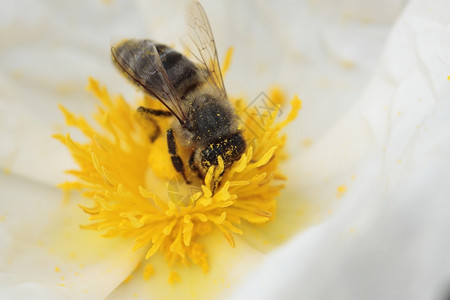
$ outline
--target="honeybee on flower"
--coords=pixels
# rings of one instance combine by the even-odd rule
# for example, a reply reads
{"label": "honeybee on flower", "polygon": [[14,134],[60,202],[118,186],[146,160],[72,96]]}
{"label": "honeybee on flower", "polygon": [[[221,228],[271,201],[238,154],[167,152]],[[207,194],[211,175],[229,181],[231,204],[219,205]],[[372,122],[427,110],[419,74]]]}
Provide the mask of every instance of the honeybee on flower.
{"label": "honeybee on flower", "polygon": [[[113,60],[120,70],[147,93],[138,109],[133,108],[121,97],[113,97],[92,78],[89,87],[102,102],[96,118],[106,132],[98,132],[83,118],[77,118],[66,109],[62,108],[68,124],[79,128],[90,139],[86,144],[76,143],[70,136],[56,135],[69,149],[81,169],[68,171],[78,177],[77,181],[61,184],[65,190],[82,189],[85,196],[93,200],[93,207],[82,206],[83,210],[90,215],[90,223],[82,227],[102,231],[106,237],[124,236],[134,238],[135,248],[148,247],[146,258],[151,258],[157,251],[164,253],[169,266],[196,264],[206,273],[209,269],[206,246],[199,241],[199,237],[220,231],[231,246],[235,246],[234,235],[245,235],[240,226],[243,221],[252,224],[266,223],[273,218],[276,208],[276,197],[284,186],[279,182],[286,178],[277,170],[284,155],[285,138],[280,133],[281,129],[296,117],[302,103],[296,96],[292,101],[292,110],[283,122],[275,123],[280,104],[284,99],[277,90],[272,92],[274,100],[267,122],[259,124],[251,117],[244,101],[229,98],[225,90],[212,32],[205,14],[200,4],[195,3],[190,23],[195,35],[201,65],[195,65],[183,55],[168,47],[149,40],[126,40],[112,47]],[[181,173],[185,181],[189,183],[183,161],[189,161],[190,172],[196,174],[197,179],[192,184],[198,188],[180,201],[163,192],[169,180]],[[175,135],[184,147],[176,147]],[[175,117],[175,121],[171,123],[168,117]],[[167,139],[161,135],[165,130]]]}

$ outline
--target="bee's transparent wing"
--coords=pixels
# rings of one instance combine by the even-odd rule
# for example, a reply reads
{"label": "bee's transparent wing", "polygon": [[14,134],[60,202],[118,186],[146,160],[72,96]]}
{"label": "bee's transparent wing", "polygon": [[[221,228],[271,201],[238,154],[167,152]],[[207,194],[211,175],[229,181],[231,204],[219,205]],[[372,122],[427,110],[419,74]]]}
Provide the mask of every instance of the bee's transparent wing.
{"label": "bee's transparent wing", "polygon": [[161,59],[154,43],[149,40],[128,40],[111,47],[112,58],[115,64],[133,81],[151,95],[155,97],[163,103],[183,125],[186,120],[186,114],[180,105],[180,101],[161,61]]}
{"label": "bee's transparent wing", "polygon": [[197,62],[202,72],[205,79],[221,94],[226,98],[226,92],[220,67],[216,46],[212,31],[206,14],[203,8],[199,2],[194,2],[191,6],[188,22],[188,39],[183,41],[185,48],[187,48]]}

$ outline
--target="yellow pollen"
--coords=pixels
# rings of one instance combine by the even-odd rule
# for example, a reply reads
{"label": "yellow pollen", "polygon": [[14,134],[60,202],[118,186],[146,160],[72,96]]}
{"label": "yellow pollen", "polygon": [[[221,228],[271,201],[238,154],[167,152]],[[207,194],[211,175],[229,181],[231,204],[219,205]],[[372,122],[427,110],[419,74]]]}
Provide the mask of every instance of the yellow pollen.
{"label": "yellow pollen", "polygon": [[169,284],[173,285],[176,284],[176,283],[181,281],[181,279],[178,273],[174,271],[173,271],[171,272],[170,272],[168,280]]}
{"label": "yellow pollen", "polygon": [[284,93],[280,87],[276,86],[270,90],[269,98],[270,96],[271,101],[272,101],[279,105],[283,105],[286,100],[286,97]]}
{"label": "yellow pollen", "polygon": [[149,265],[146,265],[144,270],[143,273],[143,277],[145,280],[149,280],[154,274],[155,273],[154,270],[153,266],[151,264],[147,264]]}
{"label": "yellow pollen", "polygon": [[347,187],[344,185],[340,185],[340,187],[339,185],[337,189],[336,196],[337,198],[341,198],[345,193],[347,191]]}
{"label": "yellow pollen", "polygon": [[312,139],[308,138],[307,138],[303,140],[302,139],[302,143],[303,147],[310,147],[312,144]]}

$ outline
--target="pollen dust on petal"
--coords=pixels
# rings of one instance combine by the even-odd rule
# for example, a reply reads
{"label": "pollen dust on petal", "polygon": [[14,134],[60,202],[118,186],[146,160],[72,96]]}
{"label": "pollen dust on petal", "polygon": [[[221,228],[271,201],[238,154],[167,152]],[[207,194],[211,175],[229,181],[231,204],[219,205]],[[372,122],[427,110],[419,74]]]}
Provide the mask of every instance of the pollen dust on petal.
{"label": "pollen dust on petal", "polygon": [[311,140],[313,139],[307,138],[306,138],[302,140],[302,146],[306,148],[311,146],[313,141]]}
{"label": "pollen dust on petal", "polygon": [[147,264],[144,269],[143,273],[143,277],[145,280],[149,280],[154,274],[155,273],[154,268],[151,264]]}
{"label": "pollen dust on petal", "polygon": [[176,284],[177,282],[181,282],[181,279],[178,273],[174,271],[173,271],[169,273],[168,283],[172,285]]}
{"label": "pollen dust on petal", "polygon": [[338,185],[336,192],[336,196],[337,198],[341,198],[346,192],[347,191],[347,187],[344,185],[340,185],[339,187]]}

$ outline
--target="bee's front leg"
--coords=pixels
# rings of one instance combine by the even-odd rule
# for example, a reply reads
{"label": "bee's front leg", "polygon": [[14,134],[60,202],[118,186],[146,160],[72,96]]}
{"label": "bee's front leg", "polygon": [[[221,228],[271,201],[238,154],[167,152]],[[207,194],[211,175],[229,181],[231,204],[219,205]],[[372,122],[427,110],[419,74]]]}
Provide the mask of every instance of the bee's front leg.
{"label": "bee's front leg", "polygon": [[195,151],[193,151],[190,157],[189,161],[189,165],[191,169],[197,176],[201,181],[202,179],[203,181],[204,177],[199,168],[195,162]]}
{"label": "bee's front leg", "polygon": [[150,114],[154,116],[163,117],[169,117],[174,115],[169,111],[163,110],[159,110],[148,108],[141,106],[140,105],[137,109],[138,114],[139,113],[146,114]]}
{"label": "bee's front leg", "polygon": [[171,155],[172,164],[177,172],[181,173],[186,183],[189,184],[190,182],[187,178],[185,173],[184,166],[183,162],[181,158],[177,153],[175,138],[173,134],[173,130],[168,128],[167,133],[167,141],[169,154]]}

